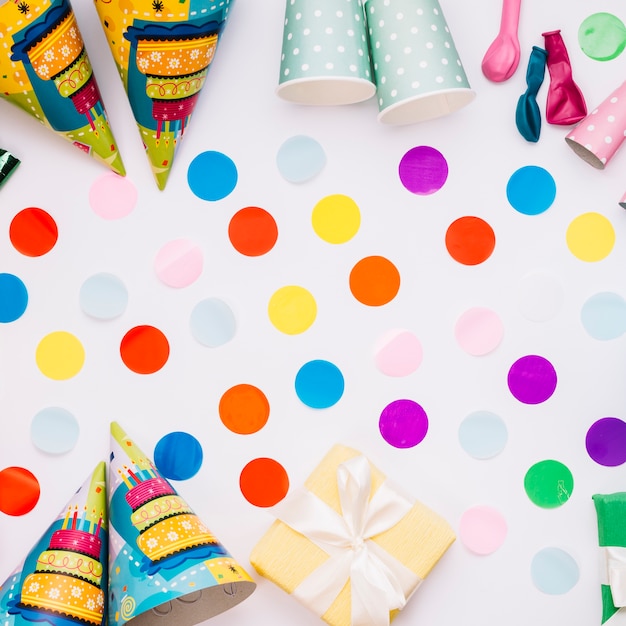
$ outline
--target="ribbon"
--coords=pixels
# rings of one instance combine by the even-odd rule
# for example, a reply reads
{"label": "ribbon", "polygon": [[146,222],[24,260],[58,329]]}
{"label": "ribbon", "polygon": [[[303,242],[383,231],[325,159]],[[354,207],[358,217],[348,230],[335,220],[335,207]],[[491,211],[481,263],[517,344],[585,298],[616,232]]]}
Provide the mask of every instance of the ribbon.
{"label": "ribbon", "polygon": [[388,626],[390,622],[389,611],[402,608],[423,580],[373,541],[373,537],[395,526],[412,508],[413,504],[384,482],[370,500],[371,482],[371,470],[366,457],[359,455],[341,464],[337,470],[337,483],[342,516],[309,490],[302,489],[272,509],[284,523],[305,536],[328,554],[329,558],[298,585],[292,595],[320,617],[328,610],[349,579],[351,584],[351,626]]}
{"label": "ribbon", "polygon": [[601,548],[604,557],[605,569],[605,574],[603,584],[607,584],[610,588],[614,606],[618,608],[626,607],[626,548],[615,546],[609,546]]}

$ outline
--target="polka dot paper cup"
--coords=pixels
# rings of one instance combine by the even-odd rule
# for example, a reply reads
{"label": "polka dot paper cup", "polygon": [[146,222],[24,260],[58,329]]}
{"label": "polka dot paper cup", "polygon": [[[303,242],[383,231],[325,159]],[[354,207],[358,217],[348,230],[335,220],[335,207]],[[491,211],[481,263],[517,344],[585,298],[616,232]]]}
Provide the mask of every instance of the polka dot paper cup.
{"label": "polka dot paper cup", "polygon": [[379,109],[378,121],[388,124],[408,124],[436,118],[453,112],[465,106],[475,98],[475,93],[470,86],[438,0],[366,0],[365,5],[370,47],[376,84]]}
{"label": "polka dot paper cup", "polygon": [[338,105],[355,103],[367,100],[375,94],[376,88],[372,74],[362,0],[287,0],[285,16],[279,83],[277,93],[282,99],[299,104],[318,105]]}
{"label": "polka dot paper cup", "polygon": [[626,81],[614,91],[595,109],[582,120],[564,139],[578,156],[597,169],[604,169],[624,141],[626,134]]}

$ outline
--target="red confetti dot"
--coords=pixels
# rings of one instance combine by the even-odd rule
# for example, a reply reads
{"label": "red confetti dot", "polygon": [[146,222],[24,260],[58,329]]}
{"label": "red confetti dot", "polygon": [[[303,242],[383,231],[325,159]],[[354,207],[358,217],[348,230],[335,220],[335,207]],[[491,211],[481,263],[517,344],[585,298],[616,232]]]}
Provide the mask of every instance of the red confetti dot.
{"label": "red confetti dot", "polygon": [[276,222],[270,213],[260,207],[246,207],[237,212],[230,221],[228,232],[230,240],[234,248],[243,255],[254,257],[263,255],[271,250],[277,241],[278,233]]}
{"label": "red confetti dot", "polygon": [[19,467],[8,467],[0,471],[0,511],[6,514],[14,516],[21,516],[31,511],[38,502],[40,494],[40,486],[38,480],[29,470]]}
{"label": "red confetti dot", "polygon": [[240,489],[247,501],[258,507],[271,507],[281,501],[287,494],[289,487],[289,479],[286,471],[281,464],[270,458],[261,458],[250,461],[243,469],[240,475]]}
{"label": "red confetti dot", "polygon": [[58,230],[55,220],[45,211],[39,208],[32,207],[24,209],[15,215],[10,225],[9,236],[12,244],[17,251],[29,257],[39,257],[49,252],[57,242],[58,236]]}
{"label": "red confetti dot", "polygon": [[489,258],[495,247],[495,235],[490,225],[480,218],[473,216],[466,216],[458,219],[451,224],[447,231],[445,240],[446,248],[454,260],[465,265],[478,265]]}
{"label": "red confetti dot", "polygon": [[120,347],[121,357],[125,365],[131,370],[140,374],[151,374],[161,369],[168,360],[170,350],[168,340],[160,330],[152,326],[142,325],[130,329],[123,338]]}

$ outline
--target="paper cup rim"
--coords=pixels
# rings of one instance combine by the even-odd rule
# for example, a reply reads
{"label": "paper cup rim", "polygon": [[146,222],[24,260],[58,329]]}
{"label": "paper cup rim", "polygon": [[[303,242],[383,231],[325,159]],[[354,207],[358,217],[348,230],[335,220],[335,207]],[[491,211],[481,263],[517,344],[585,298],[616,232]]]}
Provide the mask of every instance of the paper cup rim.
{"label": "paper cup rim", "polygon": [[[280,83],[276,89],[276,94],[282,99],[297,104],[329,106],[359,103],[369,99],[376,94],[376,86],[371,80],[359,77],[316,76],[293,79]],[[350,89],[341,90],[337,88],[342,84]]]}
{"label": "paper cup rim", "polygon": [[[398,125],[415,123],[438,118],[456,111],[473,101],[477,94],[471,87],[460,87],[419,94],[399,101],[380,111],[377,118],[379,122],[391,125]],[[423,113],[425,101],[437,99],[445,99],[447,106],[430,113]]]}
{"label": "paper cup rim", "polygon": [[606,164],[589,149],[571,137],[565,137],[566,142],[574,152],[576,154],[586,162],[597,169],[603,170]]}

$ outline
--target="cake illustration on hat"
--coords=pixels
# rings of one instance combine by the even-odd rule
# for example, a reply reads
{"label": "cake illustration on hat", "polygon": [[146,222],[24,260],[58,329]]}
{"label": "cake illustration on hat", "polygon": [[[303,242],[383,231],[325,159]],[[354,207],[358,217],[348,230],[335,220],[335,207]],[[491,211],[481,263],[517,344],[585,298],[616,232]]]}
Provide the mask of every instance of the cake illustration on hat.
{"label": "cake illustration on hat", "polygon": [[105,0],[96,0],[96,8],[125,88],[158,188],[165,189],[177,149],[187,128],[205,82],[228,16],[231,0],[191,0],[187,2],[168,0],[132,0],[116,3]]}
{"label": "cake illustration on hat", "polygon": [[238,604],[253,592],[256,585],[247,573],[233,558],[152,462],[115,422],[111,426],[112,441],[109,468],[109,505],[110,531],[109,564],[109,625],[114,626],[133,620],[141,624],[161,615],[169,615],[173,622],[189,626],[209,618]]}
{"label": "cake illustration on hat", "polygon": [[85,625],[100,626],[105,623],[107,586],[106,564],[107,559],[106,512],[106,468],[104,463],[100,463],[30,553],[23,563],[0,588],[0,617],[2,624],[16,626],[33,622],[50,624],[54,626]]}
{"label": "cake illustration on hat", "polygon": [[108,119],[92,67],[72,8],[68,0],[8,0],[0,3],[0,37],[4,42],[0,57],[0,96],[16,105],[71,142],[77,147],[105,164],[116,173],[124,175],[125,171]]}

